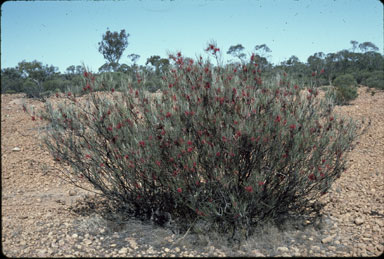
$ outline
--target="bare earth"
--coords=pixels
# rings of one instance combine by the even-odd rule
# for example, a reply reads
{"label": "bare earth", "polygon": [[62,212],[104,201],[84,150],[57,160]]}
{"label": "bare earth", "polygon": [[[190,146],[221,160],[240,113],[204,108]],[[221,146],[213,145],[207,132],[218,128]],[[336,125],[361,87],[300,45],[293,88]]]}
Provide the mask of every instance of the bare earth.
{"label": "bare earth", "polygon": [[92,195],[65,182],[56,176],[53,169],[59,167],[44,147],[40,145],[38,123],[32,121],[30,115],[23,112],[21,103],[25,102],[36,107],[42,107],[42,102],[24,98],[24,94],[10,95],[1,95],[2,221],[2,253],[9,257],[86,257],[151,256],[380,256],[384,250],[384,92],[377,90],[373,97],[365,87],[359,87],[359,97],[347,106],[337,107],[335,111],[358,120],[371,119],[372,123],[369,129],[358,141],[360,142],[349,155],[348,169],[334,184],[330,192],[324,196],[324,202],[329,202],[323,210],[324,220],[322,229],[312,226],[299,230],[272,233],[272,228],[236,247],[229,247],[222,242],[197,235],[174,235],[170,229],[158,227],[133,220],[127,221],[108,221],[88,208],[81,213],[73,209],[84,201],[91,200]]}

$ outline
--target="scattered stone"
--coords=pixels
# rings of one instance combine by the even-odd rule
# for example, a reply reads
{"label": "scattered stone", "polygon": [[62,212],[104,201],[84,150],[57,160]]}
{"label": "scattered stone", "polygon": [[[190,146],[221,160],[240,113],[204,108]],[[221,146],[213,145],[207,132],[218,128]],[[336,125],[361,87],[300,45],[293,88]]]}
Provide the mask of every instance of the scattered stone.
{"label": "scattered stone", "polygon": [[179,253],[180,252],[180,248],[178,247],[176,247],[175,250],[175,252]]}
{"label": "scattered stone", "polygon": [[290,250],[286,247],[279,247],[278,246],[277,251],[284,253],[284,252],[288,252]]}
{"label": "scattered stone", "polygon": [[85,245],[91,245],[92,243],[92,241],[88,239],[84,239],[83,241]]}
{"label": "scattered stone", "polygon": [[167,254],[170,250],[169,248],[164,248],[164,250]]}
{"label": "scattered stone", "polygon": [[132,239],[128,239],[129,245],[130,243],[131,248],[136,250],[138,247],[136,241]]}
{"label": "scattered stone", "polygon": [[354,223],[357,225],[362,225],[364,223],[364,219],[360,217],[356,217],[358,218],[355,218]]}
{"label": "scattered stone", "polygon": [[78,237],[78,235],[76,233],[71,236],[73,239],[77,239]]}
{"label": "scattered stone", "polygon": [[258,257],[265,257],[265,255],[258,250],[256,249],[255,249],[251,251],[251,256]]}
{"label": "scattered stone", "polygon": [[118,252],[120,254],[126,254],[128,252],[128,248],[126,247],[121,248]]}
{"label": "scattered stone", "polygon": [[325,238],[324,238],[320,241],[324,244],[331,242],[335,236],[336,235],[332,235],[330,236],[329,236]]}
{"label": "scattered stone", "polygon": [[15,147],[11,150],[14,152],[22,151],[21,150],[21,148],[17,147]]}
{"label": "scattered stone", "polygon": [[68,192],[69,196],[75,196],[77,194],[76,191],[72,190],[68,190],[70,191]]}

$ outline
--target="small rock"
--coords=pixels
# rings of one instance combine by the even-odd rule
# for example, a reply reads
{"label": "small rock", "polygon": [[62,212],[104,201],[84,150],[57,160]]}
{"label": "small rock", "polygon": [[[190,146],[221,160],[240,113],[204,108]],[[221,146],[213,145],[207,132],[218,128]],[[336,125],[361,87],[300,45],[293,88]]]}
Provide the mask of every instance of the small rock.
{"label": "small rock", "polygon": [[317,251],[321,250],[320,249],[320,247],[318,246],[312,246],[312,250]]}
{"label": "small rock", "polygon": [[132,239],[128,239],[128,241],[132,249],[137,249],[138,247],[136,241]]}
{"label": "small rock", "polygon": [[354,223],[357,225],[362,225],[364,223],[364,219],[362,218],[358,218],[360,217],[356,218],[355,217]]}
{"label": "small rock", "polygon": [[321,240],[322,243],[325,244],[331,242],[332,240],[335,236],[336,235],[332,235],[330,236],[329,236]]}
{"label": "small rock", "polygon": [[277,250],[278,251],[284,253],[282,252],[287,252],[290,250],[286,247],[278,247]]}
{"label": "small rock", "polygon": [[111,247],[116,247],[118,245],[114,243],[109,246]]}
{"label": "small rock", "polygon": [[178,247],[176,247],[175,250],[175,252],[179,253],[180,252],[180,248]]}
{"label": "small rock", "polygon": [[23,216],[19,216],[19,219],[27,219],[29,217],[26,215],[21,215]]}
{"label": "small rock", "polygon": [[75,196],[76,195],[76,191],[72,190],[69,190],[68,194],[70,195],[68,196]]}
{"label": "small rock", "polygon": [[78,236],[76,233],[71,236],[71,237],[75,239],[79,237]]}
{"label": "small rock", "polygon": [[170,250],[169,248],[164,248],[164,251],[168,253]]}
{"label": "small rock", "polygon": [[21,148],[17,147],[15,147],[11,150],[15,152],[21,151]]}
{"label": "small rock", "polygon": [[120,254],[126,254],[128,252],[128,248],[126,247],[121,248],[118,252]]}
{"label": "small rock", "polygon": [[92,241],[88,239],[84,239],[83,241],[85,245],[91,245],[92,243]]}
{"label": "small rock", "polygon": [[255,257],[264,257],[266,256],[259,251],[260,250],[255,249],[251,251],[251,255]]}

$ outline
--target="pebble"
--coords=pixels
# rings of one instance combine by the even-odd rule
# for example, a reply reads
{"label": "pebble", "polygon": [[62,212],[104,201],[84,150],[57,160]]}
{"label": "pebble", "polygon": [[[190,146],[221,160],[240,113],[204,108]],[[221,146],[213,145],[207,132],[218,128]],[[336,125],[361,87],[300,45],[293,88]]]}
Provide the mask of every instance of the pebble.
{"label": "pebble", "polygon": [[88,239],[84,239],[83,241],[85,245],[89,245],[88,246],[92,244],[92,241]]}
{"label": "pebble", "polygon": [[288,252],[290,250],[286,247],[279,247],[278,246],[277,251],[284,253],[284,252]]}
{"label": "pebble", "polygon": [[329,236],[325,238],[324,238],[320,241],[324,244],[331,242],[335,236],[336,235],[332,235],[330,236]]}
{"label": "pebble", "polygon": [[21,148],[17,147],[15,147],[11,150],[14,152],[22,151],[21,150]]}
{"label": "pebble", "polygon": [[131,248],[136,250],[138,247],[136,241],[132,239],[128,239],[129,245],[130,243]]}
{"label": "pebble", "polygon": [[251,255],[255,257],[265,257],[265,255],[258,250],[256,249],[255,249],[251,251]]}
{"label": "pebble", "polygon": [[360,217],[356,217],[358,218],[355,218],[354,223],[357,225],[362,225],[364,223],[364,219]]}
{"label": "pebble", "polygon": [[72,190],[69,190],[68,192],[69,196],[75,196],[76,195],[76,191]]}
{"label": "pebble", "polygon": [[124,247],[120,249],[118,253],[121,254],[126,254],[128,252],[128,248],[126,247]]}

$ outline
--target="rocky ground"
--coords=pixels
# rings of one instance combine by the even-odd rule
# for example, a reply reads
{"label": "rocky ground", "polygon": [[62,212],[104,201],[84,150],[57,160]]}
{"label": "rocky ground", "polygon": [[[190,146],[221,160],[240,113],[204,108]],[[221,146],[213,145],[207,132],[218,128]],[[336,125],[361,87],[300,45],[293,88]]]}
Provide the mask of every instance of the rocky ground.
{"label": "rocky ground", "polygon": [[323,210],[323,222],[295,228],[293,224],[283,232],[271,226],[264,226],[251,237],[240,245],[229,245],[220,237],[213,234],[209,237],[195,234],[174,234],[171,230],[134,220],[125,220],[116,215],[111,219],[102,218],[97,208],[100,203],[92,194],[84,190],[76,188],[57,177],[56,169],[60,168],[40,143],[38,123],[32,121],[30,116],[22,111],[22,102],[38,107],[42,107],[42,102],[24,98],[23,94],[13,95],[1,95],[2,217],[2,252],[9,257],[114,257],[151,256],[377,256],[383,254],[384,247],[384,92],[375,90],[377,94],[373,95],[364,87],[359,87],[359,97],[348,106],[338,107],[335,111],[358,120],[371,118],[372,124],[368,131],[358,140],[360,142],[349,155],[348,169],[334,184],[330,192],[324,196],[323,202],[328,203]]}

